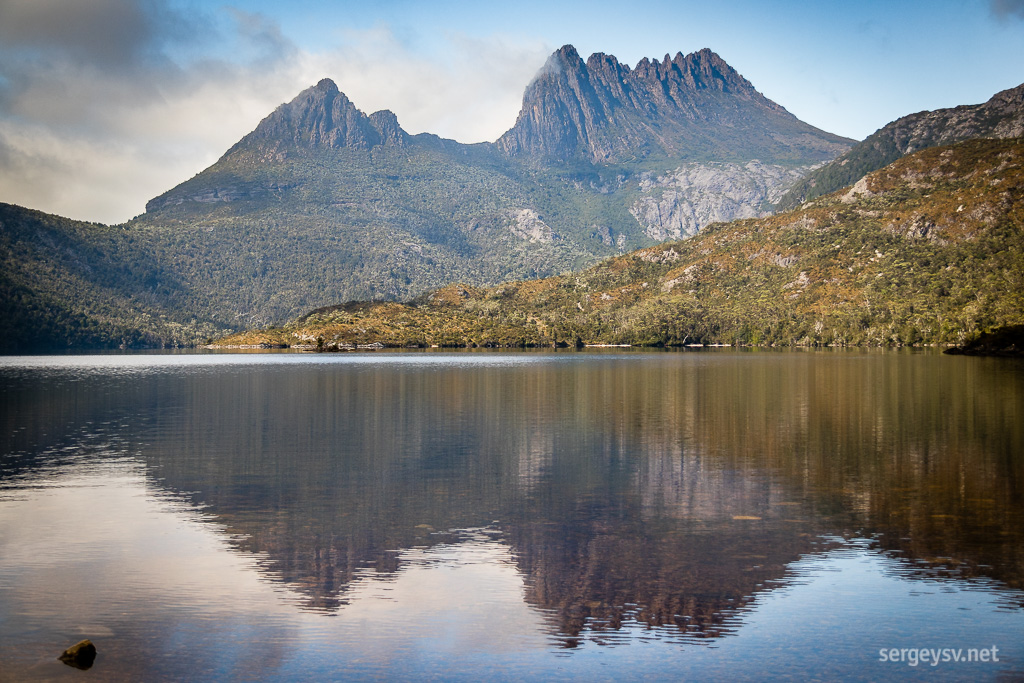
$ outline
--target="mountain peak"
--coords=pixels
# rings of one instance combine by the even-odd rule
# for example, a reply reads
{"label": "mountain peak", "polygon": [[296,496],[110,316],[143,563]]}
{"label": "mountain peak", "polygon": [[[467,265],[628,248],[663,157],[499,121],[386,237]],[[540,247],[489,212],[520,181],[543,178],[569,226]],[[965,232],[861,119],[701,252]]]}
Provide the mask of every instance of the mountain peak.
{"label": "mountain peak", "polygon": [[566,44],[551,54],[537,73],[528,88],[538,81],[547,78],[556,78],[565,73],[579,70],[584,64],[574,46]]}
{"label": "mountain peak", "polygon": [[408,136],[400,127],[394,114],[389,111],[378,112],[369,117],[357,108],[330,78],[323,78],[316,85],[304,90],[291,101],[280,106],[260,123],[257,128],[228,151],[227,156],[242,151],[259,151],[261,157],[286,155],[289,149],[345,148],[368,149],[380,145],[404,146]]}
{"label": "mountain peak", "polygon": [[780,106],[766,98],[709,47],[685,56],[681,53],[659,59],[642,58],[632,70],[610,54],[594,53],[584,62],[572,45],[564,45],[552,54],[526,90],[520,115],[514,127],[495,143],[508,156],[567,160],[573,158],[599,163],[610,163],[651,156],[777,159],[813,163],[831,158],[848,148],[848,141],[821,131],[799,121]]}
{"label": "mountain peak", "polygon": [[335,82],[329,78],[322,78],[314,87],[315,90],[327,93],[336,93],[340,92]]}
{"label": "mountain peak", "polygon": [[581,61],[580,55],[574,46],[570,44],[565,44],[554,53],[553,53],[552,58],[557,58],[568,63],[572,63],[574,64]]}

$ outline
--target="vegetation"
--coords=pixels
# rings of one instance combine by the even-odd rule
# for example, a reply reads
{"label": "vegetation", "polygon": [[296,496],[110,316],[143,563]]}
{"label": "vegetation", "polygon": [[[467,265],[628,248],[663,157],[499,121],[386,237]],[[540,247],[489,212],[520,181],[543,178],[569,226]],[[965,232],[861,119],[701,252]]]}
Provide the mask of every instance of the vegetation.
{"label": "vegetation", "polygon": [[170,308],[169,303],[187,300],[191,291],[163,268],[121,228],[73,221],[0,203],[0,320],[3,330],[0,340],[0,352],[22,349],[50,350],[89,347],[186,346],[230,331],[223,326]]}
{"label": "vegetation", "polygon": [[777,208],[783,211],[795,209],[807,200],[812,200],[853,184],[858,180],[873,171],[880,169],[902,157],[904,152],[896,146],[894,141],[884,134],[884,130],[877,132],[854,147],[837,159],[812,171],[796,182],[779,201]]}
{"label": "vegetation", "polygon": [[794,212],[712,226],[690,240],[659,245],[607,260],[582,272],[488,287],[449,285],[406,303],[366,302],[320,308],[285,325],[227,337],[217,344],[282,344],[334,349],[363,344],[448,346],[614,344],[871,345],[954,344],[988,328],[1024,323],[1024,144],[1020,141],[974,140],[949,147],[933,148],[908,156],[866,178],[851,189],[828,195]]}
{"label": "vegetation", "polygon": [[[461,159],[468,146],[448,150],[434,138],[410,149],[321,150],[288,156],[282,167],[271,168],[240,156],[224,160],[162,198],[168,203],[123,225],[111,226],[74,221],[10,205],[0,205],[0,295],[0,322],[6,330],[0,350],[185,345],[224,335],[231,331],[282,322],[308,309],[347,299],[406,299],[456,280],[482,285],[514,278],[534,278],[579,268],[626,249],[652,244],[628,212],[623,198],[591,188],[592,176],[522,170],[507,164],[492,169],[493,153],[483,149],[476,158]],[[515,212],[530,206],[553,233],[535,240],[515,232]],[[631,230],[619,245],[607,244],[594,225],[611,226],[612,235]],[[275,186],[282,175],[290,179],[290,187]],[[187,197],[222,197],[198,202]]]}

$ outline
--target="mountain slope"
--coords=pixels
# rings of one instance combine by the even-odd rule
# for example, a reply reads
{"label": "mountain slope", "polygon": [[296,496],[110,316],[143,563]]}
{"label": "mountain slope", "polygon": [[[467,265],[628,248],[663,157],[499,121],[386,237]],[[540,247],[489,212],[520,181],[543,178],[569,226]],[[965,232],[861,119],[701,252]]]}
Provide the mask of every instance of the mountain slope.
{"label": "mountain slope", "polygon": [[452,285],[408,303],[347,304],[314,311],[279,329],[249,333],[222,340],[222,344],[262,343],[338,347],[357,344],[536,345],[587,343],[675,344],[693,343],[882,345],[955,343],[980,330],[1024,322],[1024,146],[1021,141],[976,140],[915,153],[867,176],[849,190],[823,197],[799,211],[718,225],[686,241],[662,244],[608,260],[581,273],[482,289]]}
{"label": "mountain slope", "polygon": [[194,294],[186,283],[172,275],[154,259],[147,248],[120,228],[69,220],[7,204],[0,204],[0,345],[0,352],[97,347],[190,345],[230,331],[226,327],[181,313]]}
{"label": "mountain slope", "polygon": [[778,210],[789,210],[806,201],[851,185],[869,172],[879,169],[907,154],[923,149],[978,138],[1010,139],[1024,136],[1024,84],[999,93],[983,104],[920,112],[903,117],[885,126],[828,164],[811,172],[795,184],[778,203]]}
{"label": "mountain slope", "polygon": [[344,97],[329,83],[335,97],[323,97],[324,81],[269,117],[209,169],[152,201],[148,213],[127,225],[128,231],[159,235],[165,246],[160,258],[190,282],[209,281],[204,313],[238,326],[282,320],[302,310],[342,298],[403,299],[456,279],[483,284],[513,277],[533,277],[567,270],[618,250],[595,235],[591,225],[634,221],[624,208],[618,209],[601,193],[578,191],[563,181],[544,186],[531,178],[517,176],[489,145],[467,146],[428,135],[409,136],[399,128],[372,125],[393,118],[379,113],[367,117],[353,107],[331,112]]}

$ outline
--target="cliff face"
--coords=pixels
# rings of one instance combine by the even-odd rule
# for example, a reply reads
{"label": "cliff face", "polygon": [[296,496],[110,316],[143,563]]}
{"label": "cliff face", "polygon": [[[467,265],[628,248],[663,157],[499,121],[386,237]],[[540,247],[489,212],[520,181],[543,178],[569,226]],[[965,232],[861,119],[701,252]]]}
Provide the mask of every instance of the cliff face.
{"label": "cliff face", "polygon": [[501,151],[512,158],[575,159],[598,163],[626,162],[651,157],[728,160],[739,159],[783,160],[810,163],[832,158],[852,142],[802,123],[777,104],[761,95],[748,81],[708,48],[688,55],[667,56],[661,61],[644,59],[631,69],[612,56],[597,52],[584,61],[570,44],[556,51],[527,88],[517,124],[496,142]]}
{"label": "cliff face", "polygon": [[1024,84],[1014,88],[999,92],[985,103],[914,113],[891,122],[825,166],[809,174],[799,182],[780,200],[778,208],[784,210],[794,208],[805,201],[821,196],[852,184],[872,171],[878,170],[904,156],[923,149],[979,138],[1009,139],[1024,136]]}
{"label": "cliff face", "polygon": [[666,174],[642,173],[638,185],[641,194],[630,207],[630,212],[643,228],[646,235],[656,241],[682,238],[694,235],[704,226],[713,223],[768,215],[768,208],[808,169],[804,168],[793,169],[751,161],[744,164],[734,163],[686,164]]}

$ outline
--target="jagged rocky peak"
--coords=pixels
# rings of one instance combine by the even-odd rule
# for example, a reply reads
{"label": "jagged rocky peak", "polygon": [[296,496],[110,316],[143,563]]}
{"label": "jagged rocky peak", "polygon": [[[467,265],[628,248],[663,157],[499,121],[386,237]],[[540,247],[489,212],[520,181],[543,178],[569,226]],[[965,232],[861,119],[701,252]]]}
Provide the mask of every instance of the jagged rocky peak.
{"label": "jagged rocky peak", "polygon": [[406,142],[408,135],[401,127],[398,122],[397,116],[390,110],[381,110],[371,114],[368,118],[371,124],[379,134],[381,143],[385,145],[403,146]]}
{"label": "jagged rocky peak", "polygon": [[404,146],[408,137],[391,111],[383,110],[368,116],[358,109],[330,78],[324,78],[315,85],[303,91],[291,101],[280,106],[260,123],[254,131],[244,138],[227,153],[230,154],[241,149],[249,149],[254,146],[276,150],[289,147],[304,148],[343,148],[368,149],[380,145]]}
{"label": "jagged rocky peak", "polygon": [[621,63],[614,55],[594,53],[585,62],[572,45],[565,45],[550,56],[543,68],[537,74],[532,85],[539,83],[552,83],[562,79],[569,83],[589,82],[593,85],[619,90],[622,85],[636,85],[643,81],[656,82],[680,90],[694,90],[709,89],[741,93],[751,96],[760,96],[751,84],[708,47],[684,56],[680,51],[673,57],[667,53],[662,60],[644,58],[633,68]]}
{"label": "jagged rocky peak", "polygon": [[527,88],[517,124],[497,141],[498,147],[511,157],[581,158],[595,162],[621,161],[650,155],[751,158],[754,149],[784,157],[790,152],[782,148],[799,146],[794,161],[811,163],[831,158],[847,149],[850,141],[820,131],[797,120],[782,107],[763,96],[747,80],[710,49],[656,59],[644,58],[632,69],[610,54],[594,53],[585,62],[571,44],[554,52]]}

